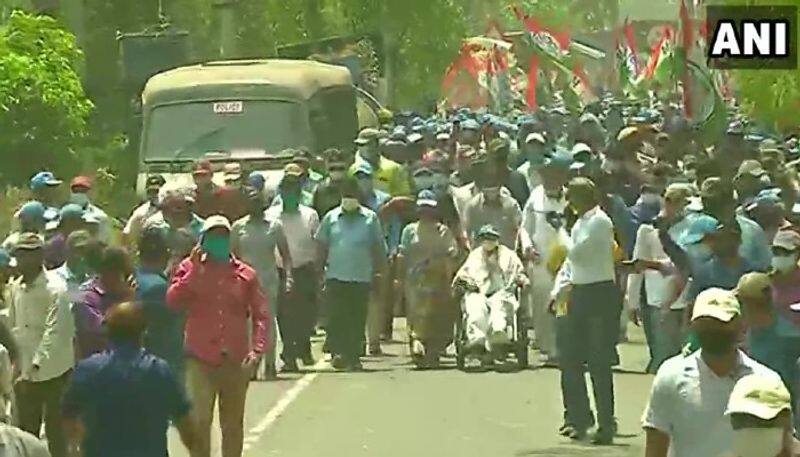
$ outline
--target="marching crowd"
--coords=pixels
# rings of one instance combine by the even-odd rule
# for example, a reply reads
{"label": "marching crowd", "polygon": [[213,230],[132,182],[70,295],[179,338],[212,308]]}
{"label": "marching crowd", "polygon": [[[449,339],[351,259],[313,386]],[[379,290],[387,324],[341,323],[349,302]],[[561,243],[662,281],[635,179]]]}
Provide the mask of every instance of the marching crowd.
{"label": "marching crowd", "polygon": [[[147,199],[133,211],[119,235],[114,220],[91,201],[93,179],[81,175],[69,181],[69,198],[62,198],[65,185],[52,173],[43,171],[30,178],[31,200],[20,207],[0,253],[3,315],[0,390],[19,430],[6,424],[0,431],[6,443],[14,441],[19,455],[49,455],[43,445],[19,429],[38,437],[43,424],[50,456],[164,456],[167,426],[174,424],[193,456],[208,457],[214,405],[218,399],[223,457],[242,455],[245,402],[249,381],[315,366],[309,339],[323,329],[332,368],[360,371],[362,355],[381,356],[381,344],[392,337],[394,316],[406,315],[411,356],[421,368],[436,368],[454,342],[486,369],[507,357],[515,323],[531,330],[544,364],[560,368],[564,413],[563,435],[581,441],[595,425],[594,444],[612,444],[616,431],[613,367],[619,363],[617,344],[625,339],[629,320],[644,328],[655,382],[644,417],[648,456],[791,456],[800,345],[800,210],[795,159],[800,156],[796,137],[768,137],[737,114],[723,137],[710,147],[673,104],[653,100],[632,104],[608,97],[577,114],[556,103],[533,114],[513,113],[503,116],[461,110],[433,116],[397,115],[391,124],[360,131],[353,150],[295,151],[276,187],[246,164],[197,161],[192,170],[193,186],[177,187],[158,174],[146,177]],[[596,413],[591,409],[585,376],[590,373]],[[225,184],[213,178],[220,170]]]}

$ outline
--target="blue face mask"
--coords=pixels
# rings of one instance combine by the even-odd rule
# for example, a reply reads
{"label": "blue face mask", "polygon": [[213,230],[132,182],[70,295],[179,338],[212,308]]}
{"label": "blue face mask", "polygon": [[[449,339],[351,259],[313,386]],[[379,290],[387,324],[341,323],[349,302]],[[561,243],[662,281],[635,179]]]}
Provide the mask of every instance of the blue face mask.
{"label": "blue face mask", "polygon": [[230,257],[230,238],[226,236],[208,234],[203,237],[201,245],[204,252],[214,261],[223,262],[227,261]]}

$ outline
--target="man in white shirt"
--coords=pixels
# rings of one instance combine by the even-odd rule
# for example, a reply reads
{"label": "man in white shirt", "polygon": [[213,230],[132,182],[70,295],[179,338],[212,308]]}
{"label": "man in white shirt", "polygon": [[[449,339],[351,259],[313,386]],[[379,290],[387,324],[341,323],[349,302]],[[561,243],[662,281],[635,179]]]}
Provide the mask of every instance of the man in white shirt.
{"label": "man in white shirt", "polygon": [[571,159],[568,155],[555,154],[546,159],[539,173],[541,184],[533,188],[531,195],[523,211],[522,219],[523,237],[523,248],[528,239],[535,254],[528,266],[529,277],[535,279],[532,283],[529,298],[531,313],[533,320],[537,343],[547,362],[555,362],[557,355],[555,340],[555,317],[548,311],[548,305],[558,267],[552,268],[556,263],[553,258],[569,243],[569,236],[566,229],[564,215],[567,204],[565,196],[565,190]]}
{"label": "man in white shirt", "polygon": [[[655,373],[660,365],[667,359],[679,353],[685,338],[684,311],[687,306],[687,300],[683,295],[686,285],[686,280],[678,271],[665,251],[660,236],[671,236],[670,232],[663,234],[651,223],[640,225],[636,238],[632,258],[635,262],[635,271],[628,275],[626,298],[627,309],[631,310],[633,322],[644,325],[651,356],[648,372]],[[686,189],[674,185],[667,188],[664,194],[661,214],[659,218],[673,221],[680,218],[684,208],[688,202],[689,193]],[[642,284],[644,286],[647,303],[641,307]]]}
{"label": "man in white shirt", "polygon": [[692,330],[697,333],[701,349],[687,356],[679,355],[668,360],[661,366],[654,381],[648,405],[642,422],[646,432],[646,456],[651,457],[706,457],[735,456],[733,447],[734,431],[729,418],[725,416],[730,397],[738,380],[752,374],[769,377],[781,382],[778,374],[751,359],[738,349],[738,340],[742,330],[740,304],[734,292],[712,287],[700,293],[694,304],[692,318]]}
{"label": "man in white shirt", "polygon": [[146,187],[147,200],[135,209],[128,220],[122,232],[123,238],[126,244],[132,245],[139,240],[146,220],[159,211],[158,202],[159,192],[166,182],[164,177],[160,175],[152,175],[147,178]]}
{"label": "man in white shirt", "polygon": [[614,428],[614,390],[612,366],[616,358],[615,351],[622,300],[620,290],[615,283],[614,246],[613,226],[609,217],[598,205],[598,192],[594,183],[586,178],[574,178],[568,185],[566,198],[578,218],[571,230],[571,237],[567,252],[567,259],[562,268],[570,268],[572,288],[568,308],[563,325],[559,325],[559,340],[566,342],[560,348],[561,385],[567,414],[567,421],[573,428],[564,434],[576,440],[583,440],[590,425],[586,419],[592,417],[584,374],[584,364],[588,365],[593,387],[599,428],[593,439],[594,444],[607,445],[613,442]]}
{"label": "man in white shirt", "polygon": [[288,292],[283,288],[279,289],[278,306],[278,320],[283,346],[281,357],[284,363],[283,372],[298,371],[297,360],[301,360],[305,367],[313,366],[315,362],[311,353],[310,340],[317,316],[318,271],[317,252],[317,243],[314,237],[319,227],[319,217],[315,210],[300,203],[302,189],[299,181],[285,177],[279,188],[281,203],[267,209],[266,214],[268,219],[281,221],[291,257],[292,265],[285,265],[282,259],[278,258],[280,282],[284,284],[288,268],[294,280],[292,290]]}
{"label": "man in white shirt", "polygon": [[67,285],[56,273],[45,271],[43,245],[40,236],[27,232],[20,239],[15,250],[20,276],[11,283],[9,289],[9,322],[20,350],[20,377],[15,387],[16,403],[20,428],[38,436],[43,415],[50,453],[55,457],[66,456],[66,444],[61,409],[61,398],[70,372],[74,365],[73,339],[75,334],[72,316],[70,312]]}

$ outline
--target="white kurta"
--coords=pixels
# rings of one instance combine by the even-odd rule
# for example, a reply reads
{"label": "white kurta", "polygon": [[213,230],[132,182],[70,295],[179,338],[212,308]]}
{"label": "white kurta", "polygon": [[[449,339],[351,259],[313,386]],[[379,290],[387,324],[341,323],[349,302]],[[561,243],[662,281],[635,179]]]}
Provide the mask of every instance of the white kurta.
{"label": "white kurta", "polygon": [[552,356],[556,356],[555,333],[555,317],[547,310],[550,300],[550,295],[553,288],[555,276],[547,267],[556,246],[567,246],[569,242],[569,236],[565,227],[554,227],[548,219],[548,213],[557,213],[563,217],[568,202],[563,198],[552,198],[547,196],[544,187],[540,185],[534,188],[523,212],[522,226],[539,254],[538,260],[528,264],[528,272],[532,282],[529,294],[527,294],[528,304],[533,320],[537,343],[541,351]]}
{"label": "white kurta", "polygon": [[489,351],[498,346],[506,343],[514,336],[509,331],[513,315],[519,307],[519,302],[511,290],[511,286],[524,272],[523,264],[513,250],[500,245],[495,258],[488,258],[482,247],[474,249],[456,275],[456,280],[464,279],[478,286],[479,291],[467,293],[464,298],[464,310],[466,317],[466,329],[468,345],[474,347],[483,345]]}

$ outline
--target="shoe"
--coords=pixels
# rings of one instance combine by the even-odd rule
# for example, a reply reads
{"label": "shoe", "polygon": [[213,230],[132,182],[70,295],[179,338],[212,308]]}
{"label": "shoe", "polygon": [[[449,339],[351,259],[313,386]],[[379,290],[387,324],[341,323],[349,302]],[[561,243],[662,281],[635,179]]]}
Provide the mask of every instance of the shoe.
{"label": "shoe", "polygon": [[565,437],[570,435],[574,429],[574,427],[570,424],[564,423],[566,424],[562,424],[558,431],[558,434]]}
{"label": "shoe", "polygon": [[358,372],[363,370],[363,366],[360,360],[354,360],[348,364],[347,369],[350,371]]}
{"label": "shoe", "polygon": [[378,344],[376,345],[370,345],[369,350],[369,352],[368,350],[370,356],[381,356],[385,354],[382,350],[381,346]]}
{"label": "shoe", "polygon": [[596,445],[607,446],[613,444],[613,439],[614,435],[610,430],[599,428],[592,438],[592,444]]}
{"label": "shoe", "polygon": [[284,364],[281,370],[282,373],[296,373],[300,371],[298,366],[295,360],[291,359],[289,360],[284,362]]}
{"label": "shoe", "polygon": [[347,368],[347,363],[345,359],[340,355],[337,355],[333,357],[331,364],[332,367],[337,370],[343,370]]}
{"label": "shoe", "polygon": [[587,430],[585,429],[579,428],[572,426],[566,435],[570,439],[576,441],[583,441],[587,436]]}

